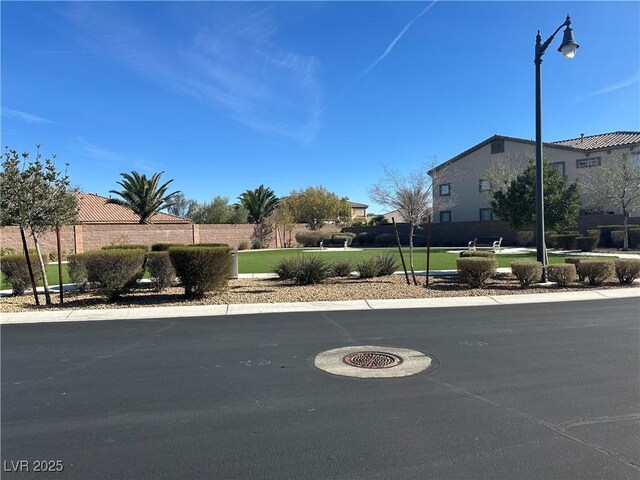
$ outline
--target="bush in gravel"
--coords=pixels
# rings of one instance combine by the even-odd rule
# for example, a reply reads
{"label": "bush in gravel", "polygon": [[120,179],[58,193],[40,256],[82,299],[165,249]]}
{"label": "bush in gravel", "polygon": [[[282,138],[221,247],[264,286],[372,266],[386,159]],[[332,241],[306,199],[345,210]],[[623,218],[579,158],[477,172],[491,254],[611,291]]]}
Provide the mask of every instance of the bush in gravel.
{"label": "bush in gravel", "polygon": [[575,266],[571,264],[566,263],[564,264],[556,264],[547,266],[547,276],[549,281],[554,282],[559,286],[563,287],[576,280],[577,276]]}
{"label": "bush in gravel", "polygon": [[113,250],[126,249],[139,250],[141,249],[147,251],[150,249],[147,245],[137,244],[117,244],[115,245],[110,245],[104,246],[103,245],[102,250]]}
{"label": "bush in gravel", "polygon": [[372,278],[378,276],[378,266],[376,261],[374,257],[370,257],[368,258],[364,258],[355,263],[355,269],[359,274],[359,278]]}
{"label": "bush in gravel", "polygon": [[309,231],[307,232],[299,232],[294,236],[297,242],[304,247],[315,247],[319,246],[319,244],[323,237],[322,233],[318,231]]}
{"label": "bush in gravel", "polygon": [[[10,254],[2,256],[2,259],[0,263],[0,270],[12,287],[12,295],[22,295],[30,285],[30,278],[26,260],[24,255],[14,255]],[[36,267],[35,266],[32,260],[32,267]],[[34,270],[34,274],[38,270]]]}
{"label": "bush in gravel", "polygon": [[293,279],[298,263],[300,255],[296,257],[284,257],[280,259],[273,269],[274,273],[278,274],[279,278],[284,280],[288,280]]}
{"label": "bush in gravel", "polygon": [[583,275],[590,285],[600,285],[613,276],[615,272],[614,262],[608,261],[580,260],[579,264],[580,274]]}
{"label": "bush in gravel", "polygon": [[375,236],[375,243],[383,247],[387,247],[393,245],[397,243],[395,235],[388,233],[384,233]]}
{"label": "bush in gravel", "polygon": [[524,261],[515,261],[510,263],[511,271],[518,280],[522,288],[526,288],[535,282],[539,282],[542,276],[542,265],[540,262]]}
{"label": "bush in gravel", "polygon": [[238,251],[248,250],[250,246],[248,242],[246,241],[241,241],[238,245]]}
{"label": "bush in gravel", "polygon": [[615,274],[621,284],[631,284],[636,279],[640,276],[640,260],[636,259],[619,259],[614,262],[615,268]]}
{"label": "bush in gravel", "polygon": [[85,262],[85,254],[72,254],[68,256],[68,271],[71,282],[75,284],[78,291],[83,292],[86,290],[88,283],[88,274]]}
{"label": "bush in gravel", "polygon": [[86,268],[88,281],[97,283],[100,288],[107,296],[111,300],[115,299],[131,290],[138,279],[142,278],[144,271],[145,250],[139,249],[130,249],[108,249],[100,251],[88,252],[84,254],[84,261]]}
{"label": "bush in gravel", "polygon": [[464,251],[461,251],[459,256],[462,257],[476,257],[491,258],[495,258],[495,253],[490,251],[489,251],[468,250]]}
{"label": "bush in gravel", "polygon": [[297,260],[292,279],[298,285],[308,285],[321,283],[329,276],[331,268],[326,260],[316,255],[310,255],[308,256],[300,256]]}
{"label": "bush in gravel", "polygon": [[145,264],[154,283],[154,290],[159,292],[171,286],[177,275],[170,258],[168,251],[155,251],[146,254],[146,260]]}
{"label": "bush in gravel", "polygon": [[231,265],[230,247],[217,246],[213,247],[205,246],[174,246],[169,249],[169,255],[173,266],[185,289],[185,297],[199,297],[210,291],[219,291],[227,288]]}
{"label": "bush in gravel", "polygon": [[398,264],[395,256],[391,254],[385,253],[387,254],[378,254],[373,257],[374,263],[377,271],[375,276],[383,276],[392,275],[398,268]]}
{"label": "bush in gravel", "polygon": [[558,234],[553,232],[545,232],[545,241],[548,248],[558,248],[558,244],[557,240]]}
{"label": "bush in gravel", "polygon": [[352,270],[352,263],[348,260],[341,260],[333,263],[331,268],[331,272],[332,276],[337,277],[345,277],[349,276]]}
{"label": "bush in gravel", "polygon": [[580,250],[584,252],[588,252],[593,250],[597,247],[599,240],[599,236],[582,236],[575,239],[575,248]]}
{"label": "bush in gravel", "polygon": [[565,234],[557,234],[555,237],[555,248],[563,250],[572,250],[576,248],[576,239],[581,235],[578,233],[569,233]]}
{"label": "bush in gravel", "polygon": [[588,259],[588,257],[567,257],[569,258],[565,258],[565,263],[574,265],[575,270],[579,281],[584,281],[585,277],[582,273],[580,267],[580,261],[586,259]]}
{"label": "bush in gravel", "polygon": [[495,274],[497,267],[497,260],[494,258],[470,257],[468,258],[458,258],[456,262],[460,281],[469,285],[470,287],[475,288],[481,287],[491,276]]}

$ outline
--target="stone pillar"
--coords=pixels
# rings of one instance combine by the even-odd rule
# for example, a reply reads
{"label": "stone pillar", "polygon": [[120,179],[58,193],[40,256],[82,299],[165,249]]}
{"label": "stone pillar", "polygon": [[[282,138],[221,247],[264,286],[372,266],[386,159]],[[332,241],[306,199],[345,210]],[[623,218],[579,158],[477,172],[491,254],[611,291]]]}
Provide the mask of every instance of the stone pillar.
{"label": "stone pillar", "polygon": [[76,254],[85,252],[84,251],[83,232],[82,225],[73,225],[74,243],[74,251]]}
{"label": "stone pillar", "polygon": [[197,224],[192,224],[192,243],[195,244],[200,243],[200,232],[199,225]]}

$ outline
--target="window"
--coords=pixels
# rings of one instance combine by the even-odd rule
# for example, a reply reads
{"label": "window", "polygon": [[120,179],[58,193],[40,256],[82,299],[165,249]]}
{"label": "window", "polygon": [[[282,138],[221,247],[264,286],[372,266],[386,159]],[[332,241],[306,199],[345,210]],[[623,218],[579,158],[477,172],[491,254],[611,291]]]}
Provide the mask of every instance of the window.
{"label": "window", "polygon": [[488,180],[484,179],[480,179],[479,182],[479,192],[485,192],[490,190],[491,188],[491,182]]}
{"label": "window", "polygon": [[440,223],[444,223],[451,222],[451,211],[440,211]]}
{"label": "window", "polygon": [[486,221],[493,220],[493,213],[491,208],[483,208],[479,209],[479,215],[480,221]]}
{"label": "window", "polygon": [[450,194],[450,184],[441,184],[439,187],[439,192],[440,196],[449,196]]}
{"label": "window", "polygon": [[505,153],[504,152],[504,140],[495,140],[491,142],[491,154]]}
{"label": "window", "polygon": [[596,166],[600,166],[601,164],[601,157],[593,157],[595,158],[590,158],[580,159],[576,160],[576,168],[580,169],[581,168],[590,168]]}
{"label": "window", "polygon": [[559,170],[562,175],[565,176],[565,162],[551,162],[553,163],[549,163],[549,167],[552,168]]}

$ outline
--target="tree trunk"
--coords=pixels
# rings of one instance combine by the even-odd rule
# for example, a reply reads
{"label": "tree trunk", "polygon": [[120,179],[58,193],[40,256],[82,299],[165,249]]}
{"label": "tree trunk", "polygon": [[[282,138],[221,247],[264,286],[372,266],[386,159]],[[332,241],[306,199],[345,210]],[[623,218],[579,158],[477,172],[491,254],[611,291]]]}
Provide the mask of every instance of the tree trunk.
{"label": "tree trunk", "polygon": [[410,268],[414,285],[418,285],[415,273],[414,264],[414,249],[413,242],[414,224],[410,222],[409,233],[409,258]]}
{"label": "tree trunk", "polygon": [[26,260],[31,283],[32,289],[34,295],[36,307],[40,305],[39,298],[37,292],[37,288],[31,262],[25,235],[24,228],[20,225],[20,230],[23,247],[24,252]]}
{"label": "tree trunk", "polygon": [[60,304],[63,304],[64,300],[63,289],[63,279],[62,268],[61,251],[60,228],[56,226],[56,232],[57,254],[58,268],[59,284],[60,300]]}
{"label": "tree trunk", "polygon": [[628,232],[628,219],[629,213],[625,210],[627,209],[623,209],[623,221],[624,231],[623,246],[623,250],[625,251],[629,249]]}
{"label": "tree trunk", "polygon": [[37,234],[32,233],[32,235],[36,249],[37,254],[40,267],[42,275],[45,297],[46,304],[49,305],[51,304],[51,300],[48,286],[47,273],[46,268],[43,261],[40,247]]}

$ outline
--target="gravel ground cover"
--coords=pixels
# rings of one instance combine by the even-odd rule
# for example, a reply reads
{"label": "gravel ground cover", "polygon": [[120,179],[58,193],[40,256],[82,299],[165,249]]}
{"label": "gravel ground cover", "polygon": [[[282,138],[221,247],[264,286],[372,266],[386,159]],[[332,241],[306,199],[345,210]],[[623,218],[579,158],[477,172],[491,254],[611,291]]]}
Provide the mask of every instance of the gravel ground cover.
{"label": "gravel ground cover", "polygon": [[[429,289],[424,287],[424,277],[419,277],[420,286],[407,286],[404,275],[395,275],[370,279],[338,278],[332,279],[324,284],[309,286],[294,286],[289,281],[244,279],[230,280],[228,290],[220,293],[210,293],[198,300],[186,300],[183,296],[183,288],[173,287],[161,293],[157,293],[150,289],[138,289],[115,302],[108,303],[104,297],[95,292],[65,292],[65,304],[36,307],[32,296],[6,297],[0,301],[0,312],[32,311],[56,308],[69,309],[92,309],[129,308],[155,306],[177,306],[229,304],[329,301],[383,299],[424,298],[468,296],[505,295],[514,294],[585,290],[596,288],[620,288],[618,282],[608,282],[598,287],[592,287],[578,283],[562,289],[554,286],[522,289],[516,279],[509,274],[499,274],[494,278],[489,280],[484,288],[472,289],[458,282],[456,277],[431,277]],[[56,303],[59,297],[54,294],[51,299]]]}

